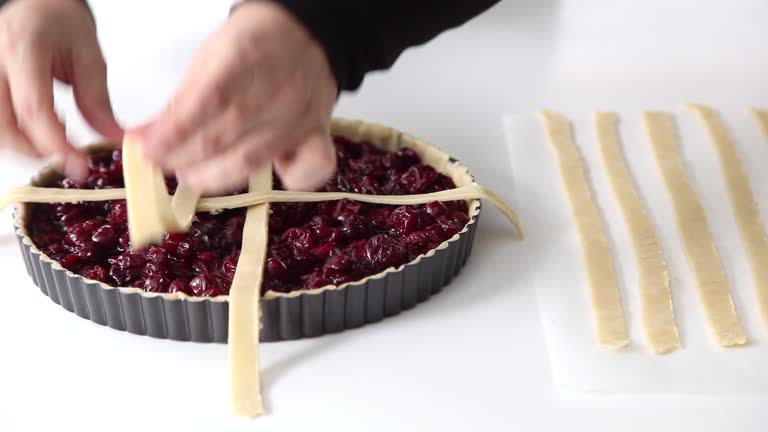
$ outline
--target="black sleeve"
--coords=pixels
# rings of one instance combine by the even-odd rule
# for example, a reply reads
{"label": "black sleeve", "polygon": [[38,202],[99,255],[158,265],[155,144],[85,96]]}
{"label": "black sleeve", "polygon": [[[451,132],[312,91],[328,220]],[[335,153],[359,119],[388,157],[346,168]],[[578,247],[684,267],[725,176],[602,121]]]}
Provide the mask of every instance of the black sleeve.
{"label": "black sleeve", "polygon": [[302,22],[324,48],[340,90],[356,90],[361,84],[367,72],[390,68],[405,49],[425,43],[444,31],[461,25],[488,9],[501,0],[330,0],[326,1],[310,0],[273,0],[283,6]]}

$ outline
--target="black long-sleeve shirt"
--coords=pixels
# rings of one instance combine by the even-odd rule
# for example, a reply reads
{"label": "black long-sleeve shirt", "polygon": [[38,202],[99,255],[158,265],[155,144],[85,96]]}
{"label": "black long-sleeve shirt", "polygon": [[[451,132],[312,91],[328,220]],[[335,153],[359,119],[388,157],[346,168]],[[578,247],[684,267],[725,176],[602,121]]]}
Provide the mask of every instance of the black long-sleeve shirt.
{"label": "black long-sleeve shirt", "polygon": [[324,48],[340,90],[356,90],[368,72],[390,68],[401,54],[408,48],[426,43],[444,31],[459,26],[488,9],[501,0],[273,0],[282,5],[296,16],[308,29]]}
{"label": "black long-sleeve shirt", "polygon": [[[407,48],[423,44],[444,31],[459,26],[488,9],[501,0],[281,0],[272,0],[284,7],[302,22],[323,47],[325,51],[340,90],[357,90],[367,73],[376,70],[388,69]],[[0,0],[1,6],[10,0]]]}

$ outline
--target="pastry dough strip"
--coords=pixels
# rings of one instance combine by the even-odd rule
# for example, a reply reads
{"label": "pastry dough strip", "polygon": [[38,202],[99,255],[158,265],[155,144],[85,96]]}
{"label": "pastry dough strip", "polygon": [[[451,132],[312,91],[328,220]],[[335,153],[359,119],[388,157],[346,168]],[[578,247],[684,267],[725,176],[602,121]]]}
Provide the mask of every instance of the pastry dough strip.
{"label": "pastry dough strip", "polygon": [[645,338],[652,352],[659,354],[670,352],[681,347],[673,311],[667,267],[653,224],[636,189],[621,147],[618,126],[619,119],[616,113],[608,112],[595,113],[595,125],[597,138],[603,161],[614,193],[619,203],[634,245],[638,274],[638,283],[641,305],[641,319]]}
{"label": "pastry dough strip", "polygon": [[704,210],[690,182],[678,149],[679,145],[675,123],[671,114],[664,112],[644,112],[644,119],[651,145],[655,154],[657,163],[672,200],[688,261],[697,281],[697,287],[703,308],[704,316],[718,345],[728,347],[746,344],[747,338],[743,327],[737,316],[726,277],[720,257],[713,240]]}
{"label": "pastry dough strip", "polygon": [[149,244],[161,241],[163,234],[168,232],[188,231],[200,195],[180,184],[172,200],[169,196],[161,170],[152,166],[143,158],[141,141],[137,138],[126,134],[122,145],[123,168],[128,218],[128,231],[133,247],[139,249]]}
{"label": "pastry dough strip", "polygon": [[689,109],[693,111],[703,123],[718,154],[721,167],[725,178],[730,200],[742,238],[748,253],[753,276],[753,281],[758,307],[764,323],[768,325],[768,242],[759,209],[750,186],[750,181],[744,167],[737,148],[718,113],[708,107],[700,105],[688,105]]}
{"label": "pastry dough strip", "polygon": [[[203,198],[196,202],[197,211],[211,211],[252,206],[269,202],[313,202],[349,199],[367,203],[397,205],[411,205],[422,204],[432,201],[446,201],[479,199],[488,201],[500,210],[515,227],[519,236],[523,238],[523,232],[516,212],[491,190],[479,184],[472,184],[459,188],[426,194],[404,195],[373,195],[339,192],[305,192],[283,191],[253,192],[223,197]],[[98,201],[122,199],[126,197],[126,189],[112,189],[92,190],[47,188],[31,186],[23,186],[8,190],[0,196],[0,211],[12,202],[29,202],[44,203]]]}
{"label": "pastry dough strip", "polygon": [[[263,413],[259,372],[259,346],[260,315],[259,302],[267,244],[269,203],[248,207],[243,232],[242,247],[229,295],[228,347],[229,351],[231,398],[234,413],[239,416],[254,417]],[[272,184],[272,166],[268,166],[250,178],[250,190],[254,192],[268,191]]]}
{"label": "pastry dough strip", "polygon": [[754,108],[750,108],[749,110],[754,116],[760,126],[763,133],[768,140],[768,111],[761,110]]}
{"label": "pastry dough strip", "polygon": [[624,314],[621,306],[617,275],[615,270],[613,257],[605,226],[596,203],[587,177],[585,165],[573,140],[570,122],[560,114],[550,111],[541,111],[540,116],[545,128],[550,143],[554,148],[558,157],[562,182],[569,198],[576,224],[581,236],[582,244],[588,275],[595,333],[598,346],[605,349],[615,350],[626,346],[629,342]]}

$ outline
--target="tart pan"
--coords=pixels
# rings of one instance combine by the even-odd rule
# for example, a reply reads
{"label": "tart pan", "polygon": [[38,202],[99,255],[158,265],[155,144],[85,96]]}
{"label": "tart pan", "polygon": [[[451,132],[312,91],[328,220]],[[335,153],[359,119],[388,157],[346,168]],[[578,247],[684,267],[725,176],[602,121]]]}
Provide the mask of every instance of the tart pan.
{"label": "tart pan", "polygon": [[[287,294],[268,292],[261,301],[261,322],[260,341],[267,342],[313,337],[359,327],[400,313],[440,292],[462,269],[470,255],[481,209],[479,201],[469,202],[469,221],[462,231],[436,248],[403,265],[354,282],[312,290],[296,291]],[[25,228],[28,205],[19,204],[14,215],[17,240],[29,275],[42,292],[65,309],[93,322],[131,333],[159,338],[183,341],[226,343],[228,334],[228,297],[202,298],[180,294],[149,293],[137,288],[115,288],[70,272],[46,256],[34,245]],[[413,148],[428,163],[453,178],[458,187],[473,181],[467,170],[435,147],[388,127],[356,121],[334,119],[333,133],[357,141],[364,140],[389,150],[405,146]],[[43,174],[31,183],[40,185]]]}

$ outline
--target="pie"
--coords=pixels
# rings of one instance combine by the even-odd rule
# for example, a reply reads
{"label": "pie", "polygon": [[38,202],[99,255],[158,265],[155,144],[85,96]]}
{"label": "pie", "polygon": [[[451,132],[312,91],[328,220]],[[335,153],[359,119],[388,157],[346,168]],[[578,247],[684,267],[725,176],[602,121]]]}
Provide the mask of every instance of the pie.
{"label": "pie", "polygon": [[[301,338],[355,327],[399,313],[438,292],[463,266],[469,255],[481,207],[478,199],[432,201],[416,205],[385,205],[342,199],[316,202],[272,202],[262,289],[262,341]],[[16,216],[17,232],[27,268],[38,286],[56,302],[79,315],[110,327],[163,338],[225,342],[227,337],[227,294],[238,264],[245,213],[243,207],[196,214],[188,233],[166,233],[161,242],[135,251],[128,236],[126,201],[114,200],[20,204]],[[338,171],[318,192],[337,192],[378,196],[426,194],[476,185],[466,169],[436,147],[390,128],[354,121],[334,120],[333,134],[338,160]],[[121,151],[104,144],[90,148],[90,177],[82,184],[45,170],[32,183],[37,186],[79,190],[91,189],[105,192],[124,187]],[[173,178],[164,179],[171,194],[177,185]],[[282,190],[279,179],[273,175],[273,190]]]}

